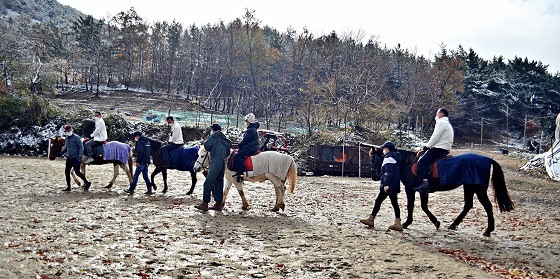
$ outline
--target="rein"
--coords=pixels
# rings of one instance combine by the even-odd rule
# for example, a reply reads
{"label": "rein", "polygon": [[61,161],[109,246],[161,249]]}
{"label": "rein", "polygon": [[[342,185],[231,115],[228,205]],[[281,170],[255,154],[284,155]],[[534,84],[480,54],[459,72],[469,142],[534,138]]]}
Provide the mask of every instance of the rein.
{"label": "rein", "polygon": [[204,170],[208,170],[209,168],[209,166],[204,166],[204,164],[208,158],[208,153],[205,153],[207,154],[202,157],[202,162],[198,161],[201,159],[201,156],[198,157],[196,161],[196,163],[200,164],[201,168]]}

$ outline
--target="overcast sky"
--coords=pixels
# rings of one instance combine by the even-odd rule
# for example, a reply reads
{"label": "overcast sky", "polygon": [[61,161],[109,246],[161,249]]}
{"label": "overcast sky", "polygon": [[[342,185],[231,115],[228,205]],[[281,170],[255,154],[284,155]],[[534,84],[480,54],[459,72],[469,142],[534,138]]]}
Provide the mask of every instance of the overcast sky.
{"label": "overcast sky", "polygon": [[183,23],[184,27],[194,23],[198,26],[217,23],[222,20],[226,23],[243,16],[246,8],[255,11],[255,15],[262,25],[268,25],[283,33],[290,27],[299,34],[306,28],[317,37],[335,31],[339,34],[363,33],[365,41],[373,36],[386,46],[393,48],[398,44],[414,53],[430,58],[439,52],[441,43],[449,49],[456,50],[460,44],[466,51],[471,48],[486,60],[490,60],[495,56],[502,56],[507,59],[512,59],[516,56],[543,62],[553,74],[560,71],[560,0],[398,0],[386,1],[364,0],[297,0],[268,1],[264,0],[101,0],[58,0],[58,2],[75,8],[83,13],[99,18],[105,18],[134,7],[138,14],[149,23],[165,20],[169,22],[174,20]]}

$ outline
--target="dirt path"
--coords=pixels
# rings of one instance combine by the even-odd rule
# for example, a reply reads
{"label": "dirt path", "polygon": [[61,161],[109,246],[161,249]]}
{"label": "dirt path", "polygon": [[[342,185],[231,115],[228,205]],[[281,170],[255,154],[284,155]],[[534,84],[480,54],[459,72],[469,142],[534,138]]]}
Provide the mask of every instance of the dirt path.
{"label": "dirt path", "polygon": [[[495,213],[497,229],[490,239],[480,236],[486,225],[486,217],[481,205],[477,203],[457,231],[436,230],[416,204],[415,223],[403,233],[385,230],[394,221],[389,201],[383,204],[374,230],[364,226],[357,221],[370,212],[378,184],[367,179],[331,177],[299,177],[295,192],[286,198],[286,212],[282,214],[272,213],[274,193],[271,183],[247,183],[246,194],[252,208],[242,212],[238,194],[232,190],[225,212],[201,213],[192,207],[201,200],[203,176],[199,174],[199,182],[192,197],[184,195],[191,181],[187,172],[169,171],[170,192],[149,197],[142,194],[126,195],[122,190],[127,187],[126,177],[121,174],[112,190],[102,189],[112,172],[111,166],[91,166],[87,172],[94,184],[90,192],[75,191],[64,193],[63,161],[40,158],[0,157],[0,186],[2,190],[0,219],[2,226],[0,257],[0,277],[7,278],[133,278],[317,278],[479,278],[524,276],[533,278],[560,276],[559,246],[558,184],[552,185],[547,181],[517,179],[517,174],[508,174],[508,184],[518,210],[509,214]],[[459,212],[462,205],[462,190],[431,195],[431,209],[446,227]],[[400,197],[402,215],[406,216],[403,193]]]}

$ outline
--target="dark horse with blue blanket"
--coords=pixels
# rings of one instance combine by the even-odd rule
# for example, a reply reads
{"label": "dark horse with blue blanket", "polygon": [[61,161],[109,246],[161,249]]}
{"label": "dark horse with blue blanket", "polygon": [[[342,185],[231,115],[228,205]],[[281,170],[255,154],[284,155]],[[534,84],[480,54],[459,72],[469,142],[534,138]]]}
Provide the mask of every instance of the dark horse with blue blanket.
{"label": "dark horse with blue blanket", "polygon": [[[190,171],[192,183],[190,189],[187,193],[188,196],[193,193],[197,181],[196,172],[193,171],[194,164],[198,157],[198,147],[190,147],[188,148],[181,148],[174,150],[171,159],[172,168],[168,169],[175,169],[181,171]],[[166,193],[168,189],[167,180],[167,168],[163,168],[164,162],[160,155],[160,150],[163,144],[159,141],[149,139],[151,148],[151,154],[153,162],[156,168],[151,175],[152,189],[157,190],[154,178],[157,174],[162,173],[164,184],[163,193]],[[202,173],[205,175],[208,173]]]}
{"label": "dark horse with blue blanket", "polygon": [[[438,160],[437,164],[439,177],[428,179],[432,192],[439,191],[447,191],[455,189],[462,185],[464,189],[464,209],[447,229],[455,230],[469,211],[473,206],[473,199],[475,194],[487,213],[488,222],[488,226],[483,235],[488,237],[495,227],[491,201],[489,199],[487,193],[490,177],[490,171],[492,167],[492,185],[494,190],[495,198],[500,212],[508,212],[514,209],[513,203],[509,196],[505,183],[504,175],[501,166],[491,158],[471,153],[451,157],[450,159]],[[407,198],[407,210],[408,214],[406,222],[402,224],[404,229],[412,223],[415,195],[413,188],[417,186],[418,180],[417,176],[412,171],[413,164],[417,161],[417,154],[411,151],[399,150],[401,157],[401,181],[405,187]],[[383,150],[376,146],[372,160],[373,166],[373,176],[374,180],[379,180],[381,175],[380,172],[383,159]],[[438,230],[441,224],[437,219],[428,209],[428,193],[420,193],[421,207]]]}

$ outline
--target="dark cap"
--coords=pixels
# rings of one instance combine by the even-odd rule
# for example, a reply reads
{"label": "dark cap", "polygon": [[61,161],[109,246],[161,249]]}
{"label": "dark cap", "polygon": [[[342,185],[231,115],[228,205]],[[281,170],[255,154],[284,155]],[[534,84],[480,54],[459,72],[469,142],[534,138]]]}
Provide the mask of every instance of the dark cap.
{"label": "dark cap", "polygon": [[73,130],[72,126],[70,125],[66,125],[64,128],[65,131],[67,132]]}
{"label": "dark cap", "polygon": [[142,136],[142,133],[140,131],[136,131],[133,133],[133,137]]}
{"label": "dark cap", "polygon": [[382,149],[387,148],[389,148],[389,150],[395,150],[396,148],[396,147],[394,143],[390,141],[386,141],[381,147]]}
{"label": "dark cap", "polygon": [[219,131],[221,130],[221,126],[217,123],[215,123],[211,125],[210,128],[214,131]]}

